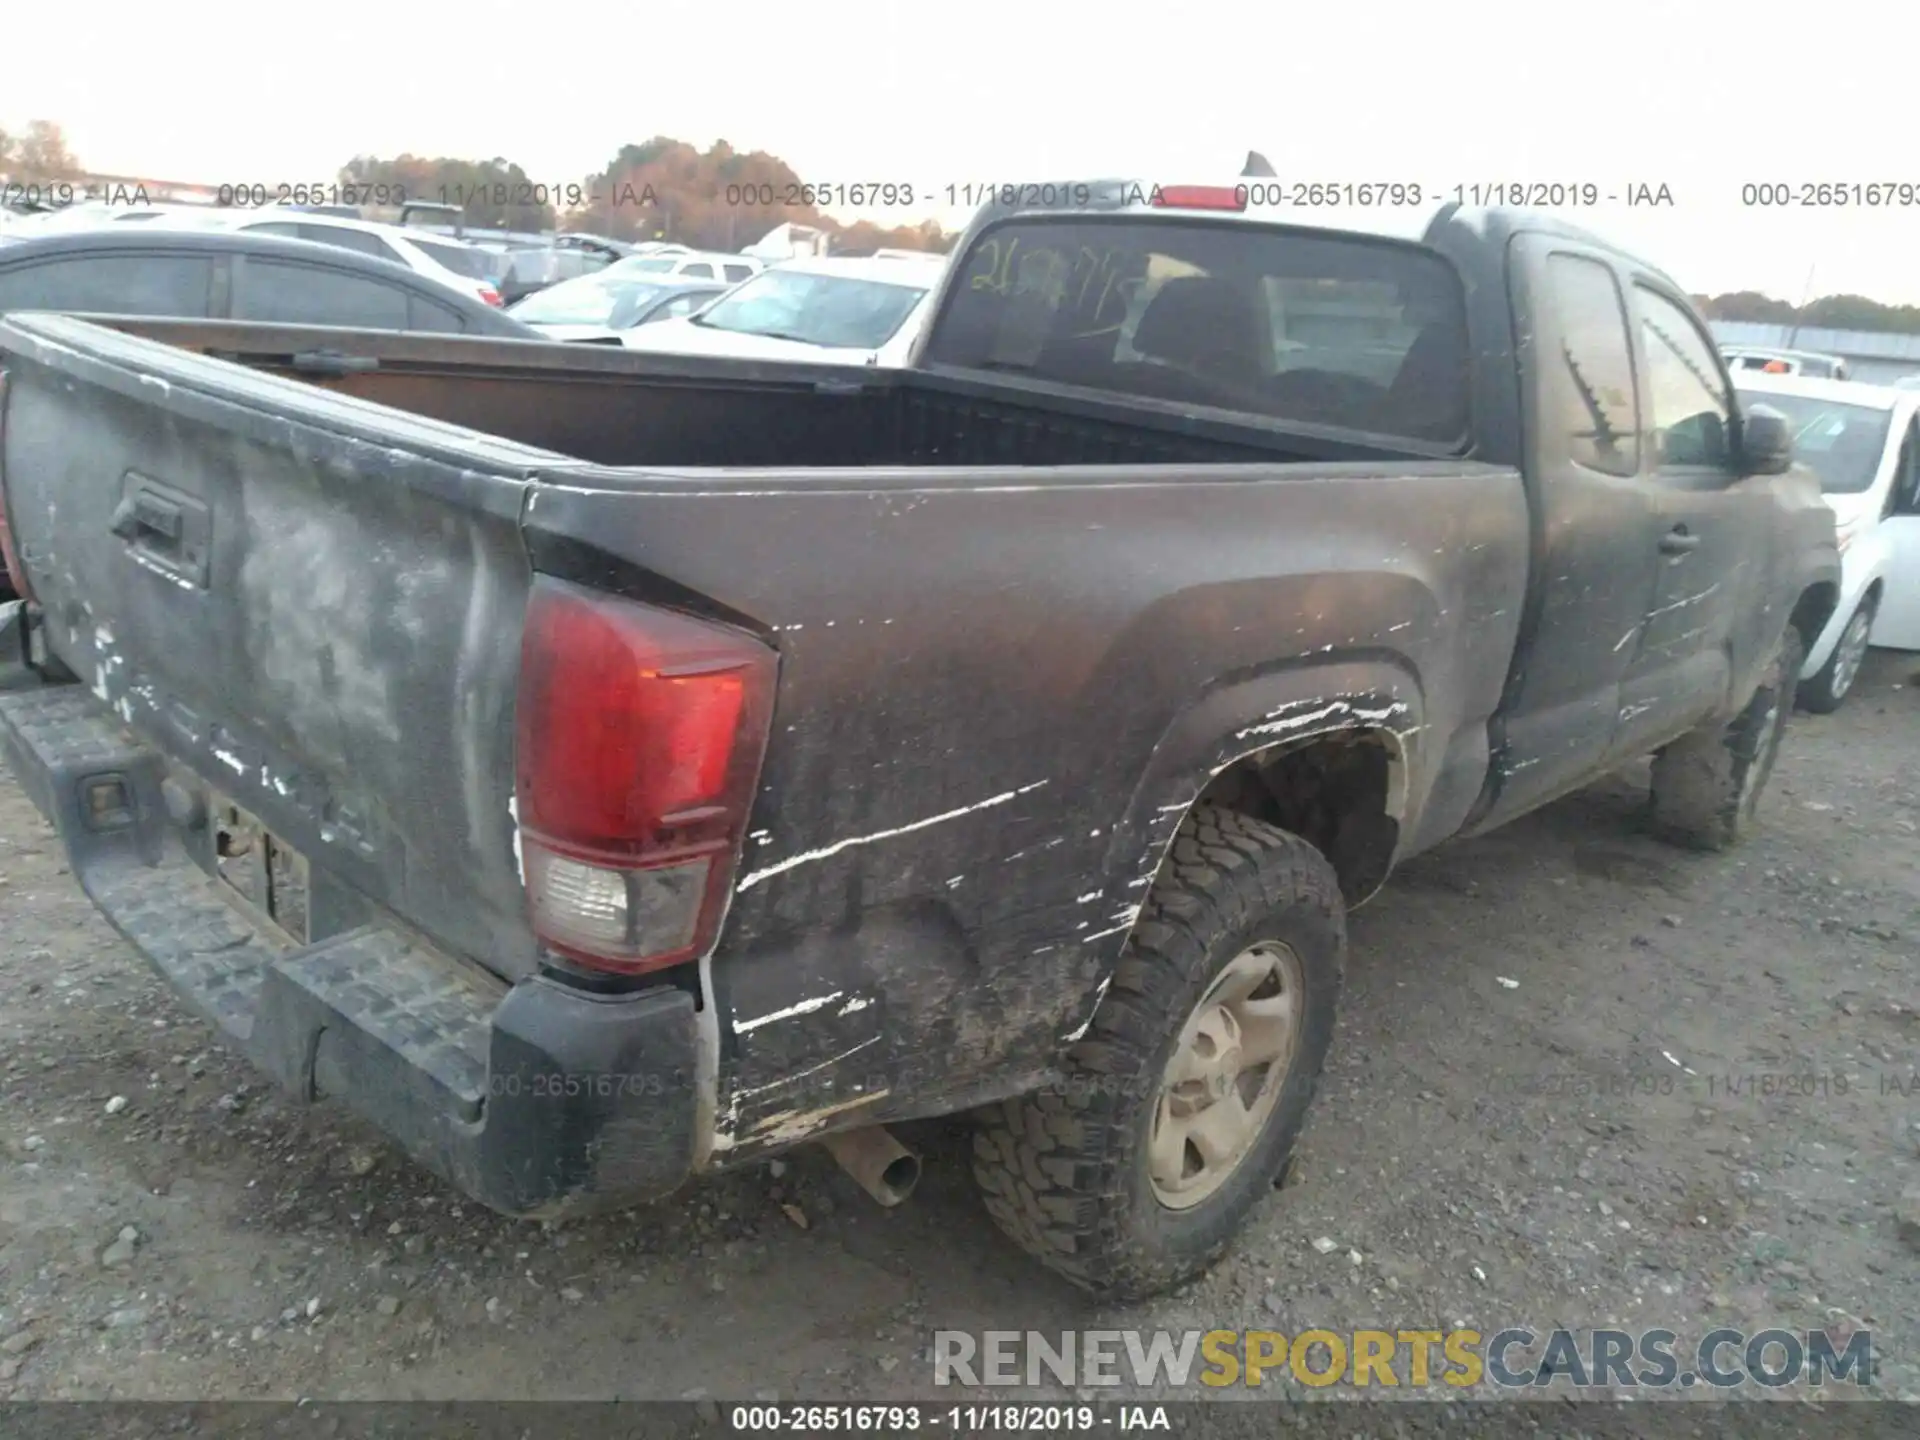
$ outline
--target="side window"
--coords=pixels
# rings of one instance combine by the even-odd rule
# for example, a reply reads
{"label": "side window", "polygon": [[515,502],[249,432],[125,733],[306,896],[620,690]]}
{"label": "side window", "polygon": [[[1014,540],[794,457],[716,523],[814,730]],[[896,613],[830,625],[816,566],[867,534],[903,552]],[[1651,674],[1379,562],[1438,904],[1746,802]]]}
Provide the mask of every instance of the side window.
{"label": "side window", "polygon": [[466,333],[471,329],[466,319],[452,308],[417,294],[408,294],[409,328],[416,331],[444,333]]}
{"label": "side window", "polygon": [[724,277],[728,282],[735,283],[749,279],[754,272],[751,266],[742,265],[724,264],[722,268]]}
{"label": "side window", "polygon": [[401,287],[312,265],[249,257],[236,273],[235,319],[284,323],[402,330],[407,327],[409,316],[408,295]]}
{"label": "side window", "polygon": [[398,261],[398,254],[375,235],[338,226],[304,223],[299,226],[300,236],[310,241],[353,251],[389,261]]}
{"label": "side window", "polygon": [[29,309],[192,318],[207,318],[212,264],[210,258],[126,253],[108,253],[54,260],[38,265],[17,265],[0,274],[0,312]]}
{"label": "side window", "polygon": [[654,318],[679,318],[691,315],[704,306],[712,297],[704,292],[695,294],[677,297],[669,302],[657,312]]}
{"label": "side window", "polygon": [[1920,515],[1920,416],[1909,423],[1900,454],[1898,471],[1889,492],[1888,513],[1903,515]]}
{"label": "side window", "polygon": [[1459,451],[1469,440],[1471,356],[1462,281],[1450,261],[1423,246],[1327,232],[1131,218],[1034,216],[1009,220],[976,232],[927,342],[927,363],[1017,373],[1041,381],[1113,393],[1176,407],[1199,407],[1401,438]]}
{"label": "side window", "polygon": [[1729,425],[1731,408],[1714,352],[1684,309],[1655,291],[1639,285],[1636,295],[1647,367],[1647,386],[1650,409],[1647,426],[1657,466],[1725,466],[1730,460]]}
{"label": "side window", "polygon": [[1543,354],[1541,394],[1543,434],[1558,437],[1566,455],[1581,466],[1616,476],[1633,476],[1639,469],[1639,421],[1628,324],[1623,297],[1612,269],[1597,260],[1559,252],[1548,257],[1546,271],[1548,296],[1559,336],[1558,353]]}
{"label": "side window", "polygon": [[685,265],[679,273],[689,277],[704,278],[713,278],[714,273],[711,264],[703,262],[696,262]]}

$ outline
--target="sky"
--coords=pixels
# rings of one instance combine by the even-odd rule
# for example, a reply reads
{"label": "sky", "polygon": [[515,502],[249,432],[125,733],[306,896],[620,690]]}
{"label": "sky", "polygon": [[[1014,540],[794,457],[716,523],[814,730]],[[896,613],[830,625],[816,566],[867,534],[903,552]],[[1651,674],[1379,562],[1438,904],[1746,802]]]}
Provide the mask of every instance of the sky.
{"label": "sky", "polygon": [[[964,222],[958,187],[1024,180],[1126,175],[1176,184],[1231,179],[1250,148],[1266,154],[1283,181],[1419,183],[1425,192],[1500,183],[1588,185],[1621,199],[1562,212],[1658,265],[1693,292],[1755,289],[1786,299],[1850,291],[1891,303],[1920,303],[1920,153],[1913,142],[1913,47],[1891,3],[1683,5],[1632,0],[1576,8],[1503,3],[1288,6],[1267,3],[860,5],[652,0],[625,13],[479,1],[345,0],[293,11],[225,0],[170,0],[119,10],[89,34],[60,6],[15,7],[3,27],[11,63],[0,98],[0,129],[54,119],[89,170],[219,185],[327,182],[354,153],[507,157],[543,183],[569,183],[604,166],[620,145],[658,135],[776,153],[808,182],[912,185],[915,204],[857,212],[882,223]],[[1906,185],[1904,208],[1744,204],[1744,186],[1865,185]],[[1671,206],[1627,207],[1624,196],[1636,185],[1671,193]]]}

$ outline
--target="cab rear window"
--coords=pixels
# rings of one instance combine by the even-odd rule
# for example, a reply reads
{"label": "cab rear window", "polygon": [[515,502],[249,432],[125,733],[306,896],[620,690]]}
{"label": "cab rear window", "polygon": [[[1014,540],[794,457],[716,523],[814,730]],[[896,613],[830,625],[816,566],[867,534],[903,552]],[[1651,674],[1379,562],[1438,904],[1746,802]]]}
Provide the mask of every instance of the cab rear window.
{"label": "cab rear window", "polygon": [[984,232],[965,257],[925,355],[925,362],[1022,375],[1061,384],[1458,447],[1468,436],[1468,350],[1462,287],[1450,264],[1430,250],[1399,242],[1228,223],[1092,218],[1014,221]]}

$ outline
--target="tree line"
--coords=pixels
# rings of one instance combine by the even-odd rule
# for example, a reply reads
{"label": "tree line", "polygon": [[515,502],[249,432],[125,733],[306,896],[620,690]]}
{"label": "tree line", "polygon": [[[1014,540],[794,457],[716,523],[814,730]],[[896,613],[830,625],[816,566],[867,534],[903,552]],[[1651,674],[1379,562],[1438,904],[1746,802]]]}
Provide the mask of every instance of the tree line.
{"label": "tree line", "polygon": [[[786,162],[764,151],[739,152],[722,140],[703,151],[672,137],[658,136],[643,143],[623,145],[601,170],[574,180],[539,180],[511,159],[355,155],[333,179],[384,210],[393,196],[456,205],[469,228],[531,231],[567,229],[627,240],[663,239],[701,248],[739,250],[784,222],[826,231],[835,253],[858,255],[882,248],[944,251],[954,239],[932,221],[888,227],[865,220],[844,223],[810,202],[806,183]],[[56,123],[35,119],[18,137],[0,129],[0,175],[17,184],[78,179],[85,173]]]}
{"label": "tree line", "polygon": [[15,136],[0,127],[0,175],[15,183],[24,184],[58,182],[74,179],[82,173],[80,165],[68,150],[63,132],[57,124],[43,120],[33,120],[21,135]]}
{"label": "tree line", "polygon": [[[623,145],[602,169],[577,181],[541,182],[511,160],[357,155],[339,170],[337,183],[458,205],[466,225],[476,228],[519,230],[570,229],[626,240],[663,239],[699,248],[738,250],[784,222],[811,227],[831,235],[835,253],[860,254],[883,248],[945,251],[955,238],[932,221],[886,228],[871,221],[840,222],[807,202],[805,182],[786,162],[764,151],[739,152],[722,140],[703,151],[673,137],[657,136],[642,143]],[[1920,335],[1920,306],[1886,304],[1859,295],[1830,295],[1800,306],[1753,291],[1694,297],[1708,318]],[[57,123],[34,119],[19,136],[0,128],[0,176],[16,184],[69,180],[84,174]]]}
{"label": "tree line", "polygon": [[507,158],[476,161],[403,155],[392,158],[355,156],[341,172],[342,183],[458,206],[470,227],[521,230],[565,229],[629,241],[666,240],[700,248],[737,251],[785,222],[810,227],[830,234],[834,253],[861,254],[884,248],[944,251],[953,240],[933,221],[887,228],[869,221],[841,222],[809,202],[808,186],[786,162],[764,151],[740,152],[721,140],[704,151],[672,137],[658,136],[643,143],[623,145],[602,169],[575,181],[541,181]]}
{"label": "tree line", "polygon": [[1825,296],[1800,306],[1750,290],[1707,297],[1694,297],[1709,319],[1731,322],[1747,322],[1903,334],[1920,334],[1920,306],[1886,304],[1862,296],[1846,294]]}

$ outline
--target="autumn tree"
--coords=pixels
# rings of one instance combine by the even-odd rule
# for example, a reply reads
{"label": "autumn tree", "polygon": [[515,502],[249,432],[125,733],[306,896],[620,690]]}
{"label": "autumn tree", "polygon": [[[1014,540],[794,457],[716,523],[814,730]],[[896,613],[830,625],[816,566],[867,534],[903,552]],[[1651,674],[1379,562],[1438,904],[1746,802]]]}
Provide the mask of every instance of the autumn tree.
{"label": "autumn tree", "polygon": [[371,188],[364,204],[383,205],[396,194],[408,200],[450,204],[460,207],[464,223],[472,228],[541,231],[554,227],[556,207],[549,186],[534,183],[521,165],[500,157],[487,160],[463,160],[445,157],[427,158],[405,153],[390,160],[366,155],[353,157],[338,173],[341,184]]}
{"label": "autumn tree", "polygon": [[16,181],[35,182],[70,180],[82,174],[82,167],[68,149],[61,126],[49,121],[35,120],[29,123],[24,134],[16,138],[0,130],[0,169]]}
{"label": "autumn tree", "polygon": [[642,143],[624,145],[590,183],[590,199],[562,217],[567,227],[627,240],[668,240],[691,246],[733,251],[753,243],[781,224],[809,226],[833,235],[835,253],[868,253],[877,248],[945,249],[948,240],[934,222],[883,229],[866,220],[845,226],[812,203],[802,179],[786,162],[764,151],[739,152],[723,139],[704,151],[672,137],[656,136]]}

